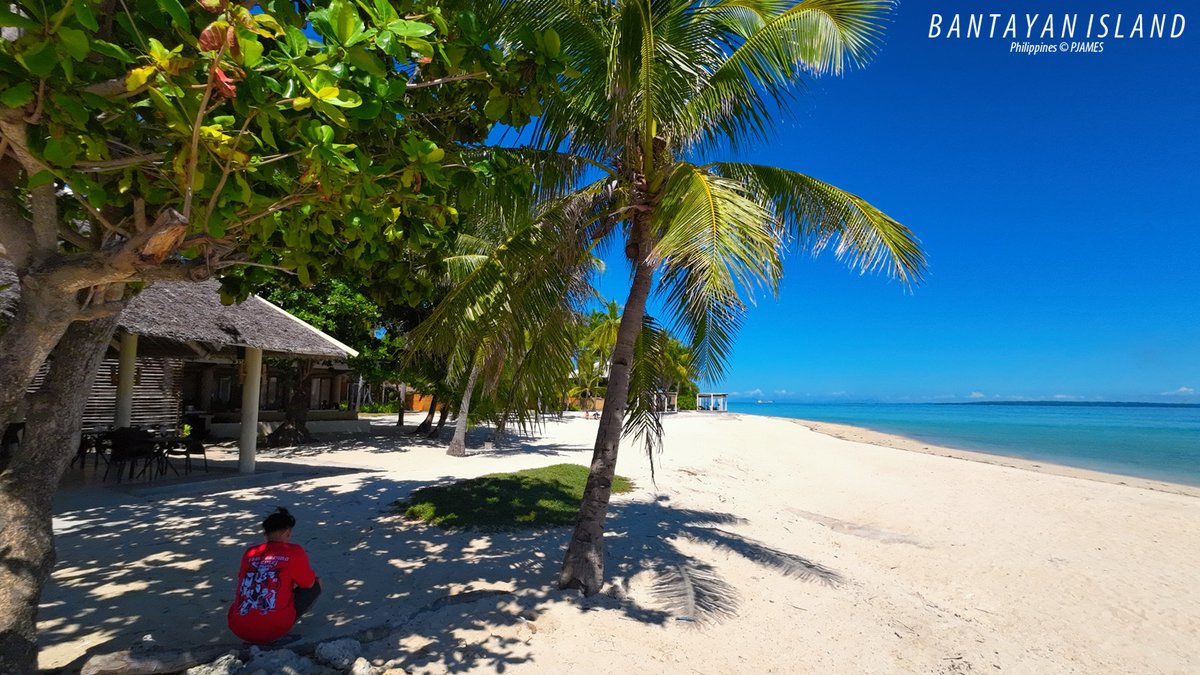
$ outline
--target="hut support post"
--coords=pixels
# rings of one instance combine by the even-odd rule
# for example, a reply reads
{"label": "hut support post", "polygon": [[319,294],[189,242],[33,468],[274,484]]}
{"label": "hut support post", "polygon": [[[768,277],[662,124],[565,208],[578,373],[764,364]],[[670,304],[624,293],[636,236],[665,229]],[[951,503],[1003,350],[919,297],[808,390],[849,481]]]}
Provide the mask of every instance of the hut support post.
{"label": "hut support post", "polygon": [[134,387],[136,379],[136,364],[138,341],[138,334],[122,332],[119,339],[119,363],[116,408],[114,423],[115,428],[129,427],[131,423]]}
{"label": "hut support post", "polygon": [[246,347],[244,364],[245,374],[242,397],[239,451],[239,473],[254,473],[255,467],[262,366],[262,349]]}

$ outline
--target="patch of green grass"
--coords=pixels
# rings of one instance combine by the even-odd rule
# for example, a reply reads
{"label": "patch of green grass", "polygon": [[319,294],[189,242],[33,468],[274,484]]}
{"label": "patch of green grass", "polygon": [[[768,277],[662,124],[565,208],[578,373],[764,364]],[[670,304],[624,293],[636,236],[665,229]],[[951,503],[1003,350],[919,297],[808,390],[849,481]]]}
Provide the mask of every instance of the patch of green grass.
{"label": "patch of green grass", "polygon": [[[418,520],[448,528],[512,529],[552,527],[573,524],[582,499],[589,468],[574,464],[559,464],[552,466],[509,473],[493,474],[444,485],[421,488],[414,491],[407,501],[397,502],[397,509],[410,519]],[[615,476],[612,493],[624,493],[633,490],[633,484],[625,477]]]}

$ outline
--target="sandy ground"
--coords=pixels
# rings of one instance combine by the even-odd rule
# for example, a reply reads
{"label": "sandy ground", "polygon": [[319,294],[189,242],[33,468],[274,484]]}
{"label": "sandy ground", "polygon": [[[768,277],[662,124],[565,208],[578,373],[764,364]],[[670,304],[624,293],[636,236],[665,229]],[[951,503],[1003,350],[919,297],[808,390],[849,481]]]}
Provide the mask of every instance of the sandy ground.
{"label": "sandy ground", "polygon": [[241,549],[257,540],[256,525],[274,505],[287,505],[300,519],[294,540],[306,547],[326,586],[317,617],[298,626],[306,640],[323,640],[375,629],[365,655],[414,672],[592,673],[628,670],[656,673],[1200,673],[1200,501],[1191,490],[1005,460],[965,461],[973,454],[911,446],[916,453],[861,441],[905,446],[906,441],[825,428],[853,441],[822,434],[794,421],[727,414],[684,413],[666,418],[666,442],[653,483],[641,448],[626,446],[618,469],[639,487],[615,500],[609,522],[606,593],[586,601],[552,588],[568,530],[513,534],[450,533],[389,516],[391,502],[430,482],[561,462],[587,463],[597,422],[577,418],[549,425],[538,438],[459,459],[444,456],[444,447],[387,434],[263,456],[270,485],[237,490],[196,485],[176,497],[92,488],[70,490],[59,501],[59,562],[41,612],[42,668],[78,667],[86,656],[142,643],[185,646],[231,641],[223,622]]}

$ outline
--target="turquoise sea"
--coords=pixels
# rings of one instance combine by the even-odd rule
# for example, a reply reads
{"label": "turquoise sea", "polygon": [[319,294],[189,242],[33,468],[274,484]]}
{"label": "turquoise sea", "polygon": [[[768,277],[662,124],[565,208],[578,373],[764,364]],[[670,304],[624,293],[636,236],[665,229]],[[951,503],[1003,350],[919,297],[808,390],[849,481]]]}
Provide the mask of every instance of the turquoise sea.
{"label": "turquoise sea", "polygon": [[934,444],[1126,475],[1200,486],[1200,405],[1176,406],[1149,404],[1073,404],[1047,403],[993,404],[820,404],[729,402],[730,412],[793,418],[847,424],[918,439]]}

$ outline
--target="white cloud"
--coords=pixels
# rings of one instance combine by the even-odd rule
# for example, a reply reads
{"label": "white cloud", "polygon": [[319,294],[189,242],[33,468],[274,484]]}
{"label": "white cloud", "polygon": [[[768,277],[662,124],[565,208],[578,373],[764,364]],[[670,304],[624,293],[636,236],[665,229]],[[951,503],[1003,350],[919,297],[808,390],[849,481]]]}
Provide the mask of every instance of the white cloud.
{"label": "white cloud", "polygon": [[968,396],[968,398],[975,399],[981,399],[986,397],[985,393],[978,391],[972,391]]}
{"label": "white cloud", "polygon": [[1168,395],[1189,396],[1194,394],[1197,392],[1193,387],[1182,386],[1177,389],[1172,391],[1162,392],[1162,395]]}
{"label": "white cloud", "polygon": [[1060,394],[1056,394],[1053,398],[1060,401],[1072,401],[1077,400],[1080,398],[1074,395]]}
{"label": "white cloud", "polygon": [[834,391],[836,392],[831,392],[829,395],[833,397],[842,397],[846,395],[848,393],[845,391]]}
{"label": "white cloud", "polygon": [[763,392],[761,388],[756,388],[745,392],[744,395],[750,397],[757,397],[762,396]]}
{"label": "white cloud", "polygon": [[789,394],[788,390],[784,389],[774,390],[774,394],[778,396],[786,396]]}

